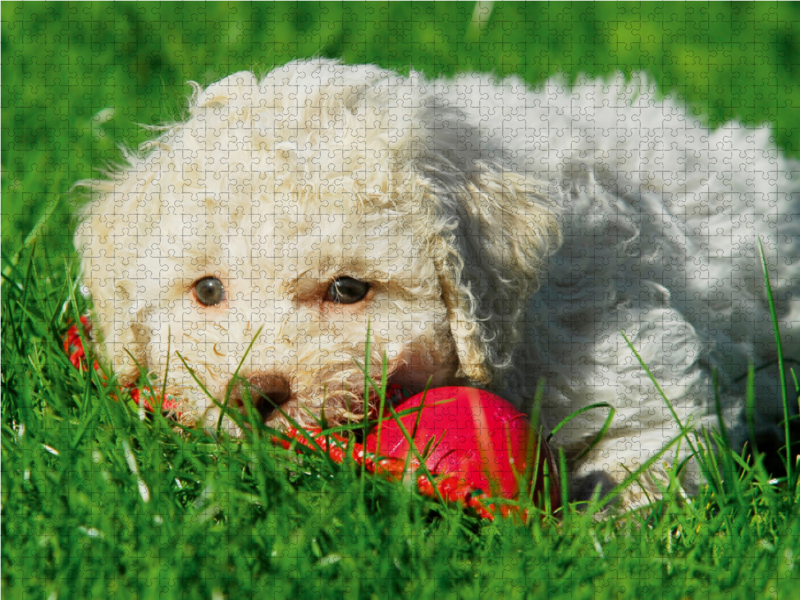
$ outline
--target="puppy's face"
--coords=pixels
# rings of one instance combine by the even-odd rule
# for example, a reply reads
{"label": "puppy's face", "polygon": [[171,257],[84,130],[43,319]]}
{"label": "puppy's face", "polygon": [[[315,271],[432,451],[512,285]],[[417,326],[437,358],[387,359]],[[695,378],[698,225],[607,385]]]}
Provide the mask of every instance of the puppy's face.
{"label": "puppy's face", "polygon": [[276,426],[282,419],[274,405],[301,423],[310,423],[323,412],[332,422],[363,413],[365,375],[357,365],[367,363],[373,378],[379,382],[384,356],[391,381],[420,392],[429,380],[436,386],[452,380],[458,363],[431,245],[433,236],[429,216],[418,207],[422,198],[417,178],[387,146],[386,130],[367,122],[365,108],[342,109],[315,90],[290,101],[291,91],[265,93],[248,73],[226,79],[199,96],[191,119],[155,141],[144,159],[132,158],[130,168],[117,173],[113,181],[92,183],[99,195],[78,235],[86,282],[92,292],[103,346],[123,382],[135,381],[142,366],[180,402],[180,413],[187,422],[215,421],[226,396],[232,408],[242,405],[248,391],[265,422]]}
{"label": "puppy's face", "polygon": [[[250,393],[263,419],[274,426],[281,417],[267,397],[298,421],[307,423],[324,409],[327,418],[337,420],[362,413],[364,376],[357,365],[369,359],[371,375],[379,382],[382,357],[386,357],[390,379],[412,390],[422,390],[430,377],[436,386],[452,379],[457,361],[436,272],[408,217],[357,202],[340,186],[331,181],[313,189],[281,193],[272,175],[263,178],[268,192],[225,202],[226,211],[214,210],[221,203],[207,186],[200,195],[185,194],[177,215],[164,214],[145,244],[135,244],[137,262],[148,265],[147,276],[135,282],[137,301],[147,304],[145,321],[149,339],[142,349],[149,369],[163,377],[169,353],[168,390],[185,401],[183,411],[198,417],[214,404],[178,358],[178,352],[211,396],[221,403],[230,392],[232,407],[242,402],[243,389],[234,377],[251,382]],[[370,357],[366,357],[366,339],[371,341]],[[213,420],[218,414],[212,410],[205,418]]]}

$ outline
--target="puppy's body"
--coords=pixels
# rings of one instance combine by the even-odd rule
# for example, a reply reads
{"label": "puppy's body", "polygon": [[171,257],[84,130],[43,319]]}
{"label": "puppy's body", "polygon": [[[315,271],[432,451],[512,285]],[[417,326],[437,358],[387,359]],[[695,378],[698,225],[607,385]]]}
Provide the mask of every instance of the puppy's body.
{"label": "puppy's body", "polygon": [[[188,121],[169,129],[111,180],[90,182],[97,196],[77,237],[106,352],[124,382],[139,374],[125,349],[156,376],[164,377],[168,346],[179,352],[216,400],[223,401],[251,341],[239,375],[282,399],[283,409],[306,423],[315,415],[344,419],[362,410],[363,378],[352,361],[362,359],[369,326],[375,375],[385,354],[392,380],[418,392],[431,377],[433,385],[463,383],[494,389],[522,408],[529,408],[539,379],[546,381],[542,415],[549,427],[588,404],[606,402],[617,411],[610,431],[590,453],[572,464],[573,496],[587,496],[598,482],[609,488],[673,439],[680,429],[619,331],[631,340],[683,420],[697,426],[716,424],[711,369],[718,368],[725,423],[740,438],[746,367],[774,361],[776,354],[755,240],[761,235],[768,258],[787,356],[797,356],[798,337],[792,328],[800,318],[796,214],[800,213],[796,164],[778,156],[766,129],[747,130],[735,124],[711,132],[671,99],[660,99],[646,84],[583,82],[569,90],[556,80],[535,91],[512,79],[500,84],[483,75],[430,83],[414,73],[408,79],[373,67],[314,61],[281,66],[258,82],[250,73],[238,73],[196,93]],[[174,356],[167,377],[169,391],[183,400],[183,418],[214,420],[219,412]],[[600,431],[608,411],[595,408],[563,427],[554,440],[575,459]],[[766,369],[758,377],[759,427],[770,432],[779,414],[777,375]],[[224,287],[224,299],[213,305],[198,303],[197,283],[210,276]],[[367,294],[350,303],[330,290],[354,280],[368,285]],[[644,501],[633,488],[622,500],[629,507]],[[278,414],[263,410],[268,423],[280,425]],[[657,494],[657,486],[644,477],[645,492]]]}
{"label": "puppy's body", "polygon": [[[626,475],[619,467],[610,482],[597,467],[614,470],[614,463],[632,470],[679,433],[674,418],[619,332],[626,333],[683,421],[696,427],[717,425],[711,370],[717,369],[724,417],[735,444],[745,439],[742,412],[747,366],[773,364],[756,375],[757,429],[762,441],[784,437],[777,421],[782,420],[776,348],[757,245],[760,236],[771,267],[771,282],[781,324],[785,356],[798,357],[800,310],[800,267],[798,263],[800,204],[797,163],[780,157],[766,128],[752,130],[733,122],[712,132],[673,101],[661,98],[643,82],[627,83],[620,77],[609,83],[583,81],[570,90],[554,80],[538,92],[526,92],[520,81],[511,81],[490,95],[497,108],[481,105],[481,119],[510,155],[510,168],[558,185],[563,246],[548,261],[540,290],[532,296],[526,315],[526,342],[514,366],[526,374],[524,397],[530,397],[534,376],[547,380],[543,414],[551,427],[581,406],[605,401],[617,410],[610,432],[572,474],[574,495],[588,495],[599,480],[610,484]],[[595,409],[561,430],[555,438],[571,457],[581,453],[603,425],[608,412]],[[625,500],[640,503],[633,488]]]}

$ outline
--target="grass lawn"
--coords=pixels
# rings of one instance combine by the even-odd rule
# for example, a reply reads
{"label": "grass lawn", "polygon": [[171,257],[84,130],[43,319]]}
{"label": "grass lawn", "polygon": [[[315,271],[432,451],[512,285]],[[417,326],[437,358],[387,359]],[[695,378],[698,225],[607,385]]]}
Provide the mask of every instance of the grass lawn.
{"label": "grass lawn", "polygon": [[2,3],[2,593],[4,598],[517,598],[791,598],[800,596],[800,513],[797,468],[786,479],[772,480],[757,460],[751,467],[723,445],[717,457],[704,454],[708,439],[699,441],[710,483],[696,497],[680,501],[672,491],[650,512],[599,521],[569,506],[560,520],[482,520],[396,484],[364,475],[351,464],[336,465],[316,455],[299,461],[258,434],[217,442],[200,430],[179,436],[164,418],[144,418],[93,374],[73,370],[61,345],[62,334],[88,307],[78,291],[71,232],[79,199],[68,193],[72,184],[120,158],[119,144],[134,146],[151,136],[137,125],[177,119],[186,107],[187,79],[205,84],[239,69],[267,70],[290,59],[318,55],[443,75],[471,69],[521,75],[532,84],[554,73],[602,75],[645,70],[665,93],[679,94],[695,112],[716,125],[734,117],[748,124],[772,123],[779,147],[800,157],[800,4],[570,4],[376,3]]}

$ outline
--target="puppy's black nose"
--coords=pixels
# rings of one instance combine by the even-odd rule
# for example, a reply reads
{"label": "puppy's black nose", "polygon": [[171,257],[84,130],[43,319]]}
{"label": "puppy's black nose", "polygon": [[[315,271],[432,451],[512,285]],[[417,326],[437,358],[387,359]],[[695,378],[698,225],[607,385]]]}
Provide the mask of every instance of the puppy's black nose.
{"label": "puppy's black nose", "polygon": [[[249,376],[246,380],[253,405],[265,422],[276,412],[276,408],[287,402],[291,395],[291,388],[288,380],[281,376],[263,372],[258,372]],[[243,400],[240,395],[239,401],[243,406]]]}

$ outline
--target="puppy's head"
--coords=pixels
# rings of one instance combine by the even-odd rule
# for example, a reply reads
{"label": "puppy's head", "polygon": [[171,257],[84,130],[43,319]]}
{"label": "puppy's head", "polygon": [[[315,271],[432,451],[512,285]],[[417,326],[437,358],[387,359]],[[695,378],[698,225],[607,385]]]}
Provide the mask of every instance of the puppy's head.
{"label": "puppy's head", "polygon": [[76,236],[86,283],[93,296],[101,347],[123,383],[133,382],[140,374],[138,365],[160,381],[166,376],[168,392],[180,399],[183,419],[194,422],[227,397],[231,406],[241,405],[248,391],[266,423],[280,425],[279,407],[301,423],[311,423],[324,409],[327,419],[340,420],[363,412],[364,376],[356,364],[367,360],[376,381],[385,355],[391,380],[419,392],[430,379],[433,385],[457,382],[491,386],[510,361],[525,301],[534,289],[541,261],[557,244],[558,228],[543,186],[503,167],[501,148],[482,148],[479,127],[419,76],[401,77],[371,66],[350,67],[329,61],[287,63],[259,81],[250,73],[236,73],[204,89],[196,85],[188,118],[146,145],[109,179],[84,182],[93,195]]}

